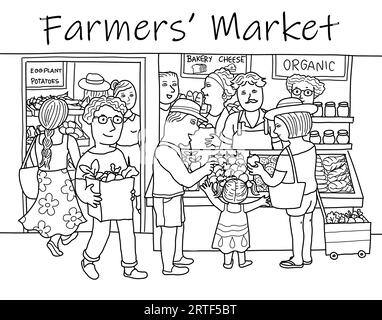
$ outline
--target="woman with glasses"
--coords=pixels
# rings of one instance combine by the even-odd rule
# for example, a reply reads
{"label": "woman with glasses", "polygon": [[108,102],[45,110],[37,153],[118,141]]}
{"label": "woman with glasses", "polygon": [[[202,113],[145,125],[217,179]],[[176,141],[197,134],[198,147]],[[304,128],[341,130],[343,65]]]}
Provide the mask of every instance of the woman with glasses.
{"label": "woman with glasses", "polygon": [[322,94],[325,90],[325,85],[321,81],[314,77],[303,75],[298,74],[294,74],[286,79],[286,85],[287,89],[292,97],[300,99],[304,103],[313,103],[316,98]]}
{"label": "woman with glasses", "polygon": [[[118,98],[114,97],[104,97],[94,97],[84,109],[83,120],[91,126],[91,130],[94,141],[94,146],[87,151],[81,158],[78,164],[76,172],[76,190],[81,201],[95,208],[101,205],[101,194],[93,191],[93,185],[87,183],[86,174],[83,169],[88,168],[96,176],[105,172],[111,171],[115,168],[120,168],[120,171],[127,170],[129,162],[125,158],[123,154],[116,146],[116,144],[120,138],[123,127],[124,119],[127,109],[125,102]],[[96,269],[95,262],[99,261],[110,234],[111,221],[116,221],[119,233],[121,257],[121,264],[124,269],[123,276],[135,279],[142,279],[147,277],[147,273],[139,271],[135,268],[137,264],[133,221],[132,206],[124,208],[116,208],[111,212],[104,212],[104,208],[101,207],[103,217],[107,217],[106,219],[93,216],[93,230],[86,249],[83,253],[83,259],[81,263],[82,268],[88,277],[94,280],[98,279],[99,275]],[[92,215],[92,210],[89,210],[89,215]]]}

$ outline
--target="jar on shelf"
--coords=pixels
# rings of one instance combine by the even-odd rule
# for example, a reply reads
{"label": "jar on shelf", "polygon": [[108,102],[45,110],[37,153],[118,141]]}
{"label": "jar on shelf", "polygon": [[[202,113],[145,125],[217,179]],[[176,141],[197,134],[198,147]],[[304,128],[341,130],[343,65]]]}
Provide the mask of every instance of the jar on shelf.
{"label": "jar on shelf", "polygon": [[344,101],[343,101],[339,103],[337,109],[337,115],[340,117],[349,117],[350,115],[350,110],[348,102]]}
{"label": "jar on shelf", "polygon": [[335,143],[335,139],[334,132],[333,130],[325,130],[323,136],[323,143],[326,144],[333,144]]}
{"label": "jar on shelf", "polygon": [[321,142],[321,137],[319,131],[315,130],[313,130],[312,132],[311,130],[310,137],[310,141],[315,144],[320,144]]}
{"label": "jar on shelf", "polygon": [[313,103],[317,106],[317,110],[313,115],[313,116],[320,117],[324,116],[323,115],[323,103],[318,101]]}
{"label": "jar on shelf", "polygon": [[349,134],[348,130],[342,129],[337,131],[337,143],[342,144],[348,144],[350,140],[349,138]]}
{"label": "jar on shelf", "polygon": [[325,116],[328,117],[335,117],[336,115],[336,109],[335,102],[329,101],[331,102],[326,102],[325,105]]}

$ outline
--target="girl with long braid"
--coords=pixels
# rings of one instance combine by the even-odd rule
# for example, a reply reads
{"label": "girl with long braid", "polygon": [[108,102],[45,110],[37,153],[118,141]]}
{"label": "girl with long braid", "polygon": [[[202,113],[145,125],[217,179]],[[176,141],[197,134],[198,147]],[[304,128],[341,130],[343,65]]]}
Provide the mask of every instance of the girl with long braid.
{"label": "girl with long braid", "polygon": [[37,136],[32,152],[32,162],[37,163],[39,167],[38,176],[39,188],[37,198],[32,206],[25,215],[19,220],[23,225],[26,230],[35,230],[39,232],[41,236],[48,239],[47,246],[54,257],[62,256],[63,254],[59,247],[60,241],[63,245],[67,245],[77,237],[77,230],[79,225],[86,221],[81,212],[73,185],[67,169],[68,155],[76,166],[79,160],[80,156],[79,148],[77,142],[72,136],[61,134],[58,129],[66,121],[68,114],[68,106],[65,101],[53,98],[44,102],[39,113],[39,120],[44,132]]}

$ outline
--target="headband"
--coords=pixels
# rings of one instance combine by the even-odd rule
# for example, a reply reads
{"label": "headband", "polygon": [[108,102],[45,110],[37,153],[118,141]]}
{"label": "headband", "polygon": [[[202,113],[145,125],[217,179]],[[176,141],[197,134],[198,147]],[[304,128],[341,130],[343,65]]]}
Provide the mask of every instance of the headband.
{"label": "headband", "polygon": [[207,76],[213,79],[222,87],[224,93],[225,91],[225,89],[224,84],[222,80],[219,76],[214,73],[212,73]]}

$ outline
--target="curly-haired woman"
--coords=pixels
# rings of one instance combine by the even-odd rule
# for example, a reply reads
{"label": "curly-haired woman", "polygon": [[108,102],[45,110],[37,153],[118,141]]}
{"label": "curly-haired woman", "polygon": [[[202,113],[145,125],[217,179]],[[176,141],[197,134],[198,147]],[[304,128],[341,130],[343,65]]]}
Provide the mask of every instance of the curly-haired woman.
{"label": "curly-haired woman", "polygon": [[315,99],[325,91],[325,85],[321,81],[314,77],[304,75],[296,74],[291,75],[293,76],[288,77],[286,81],[286,85],[287,89],[291,95],[291,97],[298,98],[304,103],[313,103]]}
{"label": "curly-haired woman", "polygon": [[246,149],[276,149],[281,146],[278,137],[271,137],[267,132],[267,123],[264,118],[265,112],[263,108],[264,95],[263,88],[266,84],[265,78],[254,72],[249,72],[244,74],[239,74],[232,80],[232,86],[236,91],[236,98],[241,109],[239,112],[233,113],[227,118],[224,128],[220,136],[220,140],[222,141],[221,148]]}
{"label": "curly-haired woman", "polygon": [[39,187],[37,199],[24,217],[19,220],[27,230],[37,230],[44,237],[49,239],[47,246],[54,257],[62,256],[63,254],[59,247],[60,239],[62,244],[66,245],[76,238],[77,234],[76,230],[80,224],[86,221],[81,212],[72,182],[67,169],[67,158],[69,154],[75,166],[78,163],[80,156],[79,148],[77,142],[72,136],[61,134],[58,129],[68,117],[68,106],[63,100],[51,98],[44,102],[39,112],[39,120],[44,130],[36,139],[33,147],[32,156],[32,161],[38,164],[39,168],[38,175]]}
{"label": "curly-haired woman", "polygon": [[[122,133],[124,116],[127,111],[125,102],[115,97],[106,97],[94,97],[84,109],[83,120],[91,126],[91,130],[95,145],[86,152],[81,158],[78,164],[76,172],[76,189],[79,197],[83,202],[95,207],[99,206],[101,202],[100,194],[93,191],[91,185],[87,185],[86,177],[80,168],[83,166],[91,167],[93,162],[97,160],[99,168],[97,172],[104,172],[109,171],[112,166],[116,168],[126,169],[128,165],[122,152],[115,146]],[[93,228],[92,233],[86,248],[83,253],[84,258],[81,263],[83,270],[90,279],[98,279],[99,275],[94,262],[98,262],[110,235],[110,231],[111,221],[116,221],[118,226],[121,254],[121,264],[124,269],[124,276],[135,279],[142,279],[147,277],[147,273],[143,271],[138,271],[135,267],[137,264],[132,212],[129,208],[119,208],[108,213],[106,220],[97,216],[93,216]],[[125,196],[130,197],[128,189]],[[90,211],[88,215],[93,215]]]}

